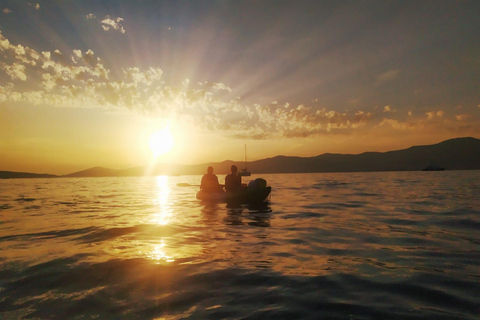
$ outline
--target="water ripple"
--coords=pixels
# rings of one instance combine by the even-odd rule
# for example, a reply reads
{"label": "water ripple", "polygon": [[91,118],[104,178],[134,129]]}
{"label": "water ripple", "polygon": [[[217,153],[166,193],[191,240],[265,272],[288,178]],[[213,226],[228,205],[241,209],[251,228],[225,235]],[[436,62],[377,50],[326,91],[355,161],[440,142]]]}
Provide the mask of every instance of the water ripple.
{"label": "water ripple", "polygon": [[262,206],[229,208],[224,204],[201,203],[195,199],[196,188],[177,187],[177,183],[198,184],[199,176],[162,177],[158,178],[34,179],[0,181],[0,319],[15,319],[264,319],[479,319],[480,253],[478,187],[480,183],[480,171],[464,172],[458,171],[432,175],[414,172],[265,175],[273,190],[271,202]]}

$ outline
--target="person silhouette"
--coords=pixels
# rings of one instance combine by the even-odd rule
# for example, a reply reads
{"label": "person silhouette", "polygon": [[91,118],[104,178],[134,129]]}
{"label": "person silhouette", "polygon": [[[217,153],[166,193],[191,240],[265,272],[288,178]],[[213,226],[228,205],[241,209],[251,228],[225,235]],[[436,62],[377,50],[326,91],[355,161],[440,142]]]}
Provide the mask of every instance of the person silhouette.
{"label": "person silhouette", "polygon": [[203,190],[207,192],[213,193],[218,192],[222,192],[222,189],[220,185],[217,177],[213,172],[213,167],[209,166],[207,169],[207,174],[203,175],[203,176],[201,180],[200,190]]}
{"label": "person silhouette", "polygon": [[225,189],[227,193],[236,192],[238,192],[241,188],[241,178],[242,177],[237,174],[238,169],[235,165],[231,165],[231,173],[226,176],[225,181]]}

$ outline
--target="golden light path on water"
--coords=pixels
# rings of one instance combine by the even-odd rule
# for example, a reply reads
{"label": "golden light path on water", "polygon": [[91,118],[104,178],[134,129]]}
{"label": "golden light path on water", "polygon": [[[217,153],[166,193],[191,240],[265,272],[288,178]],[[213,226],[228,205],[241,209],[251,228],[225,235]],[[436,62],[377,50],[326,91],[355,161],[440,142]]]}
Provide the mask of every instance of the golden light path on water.
{"label": "golden light path on water", "polygon": [[[158,212],[152,215],[151,224],[162,225],[167,225],[170,221],[173,215],[173,210],[170,204],[170,198],[171,190],[168,184],[168,176],[156,176],[156,183],[157,191],[155,200],[153,198],[153,204],[158,208]],[[167,249],[165,243],[165,239],[161,239],[159,243],[152,245],[153,249],[147,255],[147,257],[158,262],[162,261],[167,262],[171,262],[175,261],[174,257],[166,254]]]}
{"label": "golden light path on water", "polygon": [[153,201],[153,204],[158,207],[158,213],[154,214],[151,222],[155,224],[162,225],[167,225],[171,218],[173,214],[173,210],[170,205],[170,200],[171,190],[168,184],[168,176],[157,176],[156,179],[157,192],[156,197]]}

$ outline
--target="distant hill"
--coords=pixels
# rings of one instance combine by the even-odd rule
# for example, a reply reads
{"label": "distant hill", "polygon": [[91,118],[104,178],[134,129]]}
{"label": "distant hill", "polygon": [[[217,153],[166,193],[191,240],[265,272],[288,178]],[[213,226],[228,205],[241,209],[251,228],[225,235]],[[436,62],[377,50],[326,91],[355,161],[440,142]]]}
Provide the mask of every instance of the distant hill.
{"label": "distant hill", "polygon": [[50,178],[57,177],[59,176],[48,174],[41,174],[22,172],[2,171],[0,171],[0,179],[22,178]]}
{"label": "distant hill", "polygon": [[[401,150],[385,152],[367,152],[359,154],[332,154],[328,153],[313,157],[278,156],[248,163],[248,168],[253,174],[272,173],[300,173],[323,172],[361,172],[384,171],[419,171],[431,166],[440,167],[449,170],[465,170],[480,169],[480,139],[468,137],[448,140],[434,145],[415,146]],[[208,166],[213,166],[216,174],[227,174],[234,163],[239,169],[244,167],[244,162],[227,160],[222,162],[193,165],[182,165],[164,164],[153,167],[137,167],[121,170],[117,170],[100,167],[96,167],[66,175],[61,177],[105,177],[120,176],[165,175],[189,175],[205,173]],[[16,178],[57,177],[53,175],[40,175],[28,173],[20,173],[0,171],[0,178]]]}
{"label": "distant hill", "polygon": [[[311,157],[278,156],[248,163],[248,170],[255,174],[268,173],[295,173],[328,172],[414,171],[419,171],[433,165],[450,170],[459,170],[480,169],[480,139],[467,137],[448,140],[434,145],[416,146],[407,149],[387,152],[367,152],[360,154],[327,154]],[[213,166],[216,174],[225,174],[230,172],[230,168],[234,163],[239,168],[243,168],[245,162],[227,160],[222,162],[193,165],[159,165],[153,168],[137,167],[124,170],[114,170],[103,168],[93,168],[85,171],[81,171],[67,176],[85,176],[85,172],[96,169],[102,173],[90,176],[125,176],[158,175],[163,174],[172,175],[185,174],[183,175],[204,174],[208,166]]]}
{"label": "distant hill", "polygon": [[66,175],[62,176],[64,177],[105,177],[118,176],[118,170],[111,169],[102,167],[95,167]]}
{"label": "distant hill", "polygon": [[417,146],[402,150],[386,152],[382,153],[378,152],[368,152],[356,155],[342,154],[324,154],[319,156],[307,158],[278,156],[273,158],[256,161],[249,164],[249,169],[255,173],[260,172],[265,173],[288,172],[292,173],[307,172],[353,172],[376,171],[415,171],[422,170],[429,166],[433,165],[444,168],[447,170],[459,170],[480,169],[480,139],[470,138],[458,138],[445,141],[435,145]]}

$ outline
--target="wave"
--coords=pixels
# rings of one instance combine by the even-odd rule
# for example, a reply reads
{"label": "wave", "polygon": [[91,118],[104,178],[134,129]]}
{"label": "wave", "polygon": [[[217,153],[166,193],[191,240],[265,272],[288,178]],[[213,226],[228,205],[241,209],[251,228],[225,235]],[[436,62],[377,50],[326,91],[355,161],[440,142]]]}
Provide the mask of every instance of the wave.
{"label": "wave", "polygon": [[236,267],[219,269],[208,263],[196,265],[153,265],[146,259],[112,260],[100,263],[82,263],[83,256],[73,256],[69,258],[55,260],[28,268],[20,272],[9,269],[0,272],[4,298],[0,303],[0,313],[23,309],[27,318],[72,319],[80,314],[86,317],[98,317],[102,319],[151,319],[159,317],[186,317],[198,319],[222,318],[235,319],[284,319],[288,318],[321,319],[475,319],[480,306],[474,295],[480,288],[478,284],[471,281],[455,279],[447,276],[420,275],[395,281],[384,282],[361,276],[339,273],[326,276],[291,276],[265,269],[250,270]]}

